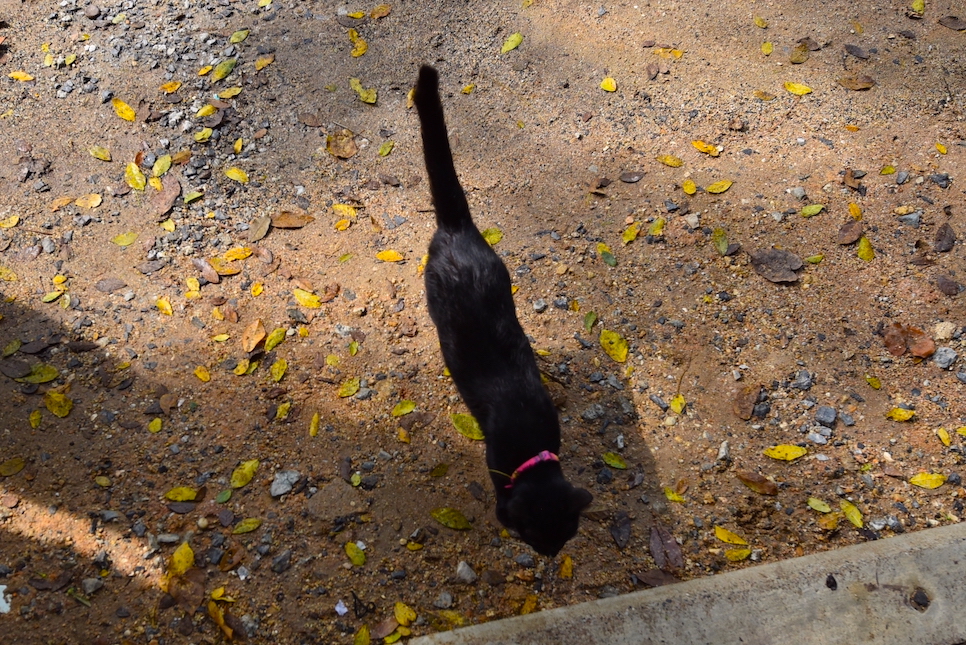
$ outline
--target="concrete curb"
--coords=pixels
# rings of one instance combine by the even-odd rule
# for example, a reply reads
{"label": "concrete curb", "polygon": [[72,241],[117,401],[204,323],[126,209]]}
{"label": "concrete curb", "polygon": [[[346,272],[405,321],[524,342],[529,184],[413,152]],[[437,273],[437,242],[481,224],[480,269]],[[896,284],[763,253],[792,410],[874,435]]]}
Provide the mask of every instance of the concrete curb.
{"label": "concrete curb", "polygon": [[886,644],[956,645],[966,641],[966,522],[896,537],[619,596],[435,634],[410,641],[412,645],[568,645],[716,644],[769,645],[783,643],[826,645],[863,643]]}

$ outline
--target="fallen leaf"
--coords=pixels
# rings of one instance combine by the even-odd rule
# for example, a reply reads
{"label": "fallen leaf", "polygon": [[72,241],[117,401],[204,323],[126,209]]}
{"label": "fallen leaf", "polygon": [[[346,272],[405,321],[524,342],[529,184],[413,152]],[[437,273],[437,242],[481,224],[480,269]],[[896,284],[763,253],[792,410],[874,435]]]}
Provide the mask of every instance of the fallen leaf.
{"label": "fallen leaf", "polygon": [[759,16],[755,16],[753,19],[754,24],[760,28],[764,29],[768,27],[768,21],[763,18]]}
{"label": "fallen leaf", "polygon": [[59,377],[59,371],[54,366],[44,363],[37,363],[30,366],[30,372],[26,376],[14,378],[18,382],[25,383],[40,384],[47,383],[54,380]]}
{"label": "fallen leaf", "polygon": [[227,641],[231,641],[234,634],[233,628],[227,625],[225,618],[225,614],[221,607],[213,600],[209,600],[207,604],[208,615],[213,621],[222,631]]}
{"label": "fallen leaf", "polygon": [[415,409],[416,405],[414,401],[408,400],[402,400],[394,406],[390,414],[394,417],[399,417],[410,413]]}
{"label": "fallen leaf", "polygon": [[757,90],[753,92],[753,96],[759,100],[764,101],[772,101],[777,97],[773,94],[761,90]]}
{"label": "fallen leaf", "polygon": [[861,91],[871,89],[875,84],[875,80],[871,77],[867,75],[846,75],[837,79],[838,83],[847,89],[855,91]]}
{"label": "fallen leaf", "polygon": [[521,33],[517,32],[510,35],[504,42],[501,48],[501,55],[517,48],[523,41],[523,37]]}
{"label": "fallen leaf", "polygon": [[629,349],[628,343],[619,333],[607,330],[602,330],[599,339],[599,341],[605,352],[609,356],[616,362],[623,363],[626,361]]}
{"label": "fallen leaf", "polygon": [[160,313],[164,315],[173,316],[173,310],[171,305],[169,301],[166,297],[159,297],[156,302],[156,306]]}
{"label": "fallen leaf", "polygon": [[350,88],[357,93],[360,100],[365,103],[370,104],[375,104],[377,101],[377,92],[375,88],[365,89],[362,85],[360,79],[356,78],[350,78],[349,81]]}
{"label": "fallen leaf", "polygon": [[309,308],[319,308],[321,305],[321,300],[319,296],[311,292],[298,288],[293,289],[293,294],[297,302],[302,306]]}
{"label": "fallen leaf", "polygon": [[246,172],[238,167],[233,167],[225,170],[225,176],[235,181],[246,184],[249,182],[249,178]]}
{"label": "fallen leaf", "polygon": [[75,200],[75,204],[80,207],[92,209],[98,207],[102,202],[101,194],[93,193],[79,197]]}
{"label": "fallen leaf", "polygon": [[915,486],[926,489],[935,489],[943,485],[947,479],[945,475],[937,473],[919,473],[909,479],[909,483]]}
{"label": "fallen leaf", "polygon": [[954,30],[961,31],[966,30],[966,21],[963,20],[955,16],[944,16],[938,20],[938,23],[943,26]]}
{"label": "fallen leaf", "polygon": [[267,353],[284,341],[287,335],[287,329],[283,327],[279,327],[272,330],[267,336],[264,343],[264,348]]}
{"label": "fallen leaf", "polygon": [[247,353],[251,353],[260,342],[266,337],[267,333],[261,319],[257,319],[248,325],[243,332],[241,344],[243,350]]}
{"label": "fallen leaf", "polygon": [[349,129],[341,129],[332,134],[327,135],[326,142],[327,151],[334,156],[343,159],[348,159],[358,153],[358,146],[354,140],[355,135]]}
{"label": "fallen leaf", "polygon": [[23,71],[14,71],[9,73],[8,72],[8,77],[18,81],[25,82],[33,81],[35,77]]}
{"label": "fallen leaf", "polygon": [[801,216],[806,218],[811,217],[817,215],[825,209],[824,204],[811,204],[802,208],[800,212]]}
{"label": "fallen leaf", "polygon": [[394,250],[385,250],[376,254],[376,258],[384,262],[397,262],[402,260],[405,258],[401,254]]}
{"label": "fallen leaf", "polygon": [[338,396],[341,398],[347,398],[352,396],[358,392],[360,388],[360,378],[349,378],[343,382],[338,391]]}
{"label": "fallen leaf", "polygon": [[729,549],[725,551],[725,558],[732,562],[738,562],[746,559],[752,554],[752,550],[748,548],[740,548],[736,549]]}
{"label": "fallen leaf", "polygon": [[148,427],[149,432],[155,434],[161,431],[163,425],[163,421],[160,417],[156,417],[149,422]]}
{"label": "fallen leaf", "polygon": [[756,272],[767,280],[776,283],[797,281],[799,277],[797,273],[804,265],[800,257],[787,251],[773,248],[762,251],[749,253],[751,257],[752,265]]}
{"label": "fallen leaf", "polygon": [[690,195],[694,195],[697,191],[697,187],[694,181],[690,179],[687,179],[682,182],[682,189],[685,194]]}
{"label": "fallen leaf", "polygon": [[768,56],[772,54],[774,50],[774,44],[768,41],[762,43],[760,48],[761,52],[766,56]]}
{"label": "fallen leaf", "polygon": [[0,476],[8,477],[16,474],[23,470],[26,464],[24,459],[19,457],[15,457],[0,463]]}
{"label": "fallen leaf", "polygon": [[136,114],[133,108],[121,99],[113,98],[111,102],[114,109],[117,115],[124,120],[133,122],[136,118]]}
{"label": "fallen leaf", "polygon": [[450,415],[451,422],[455,429],[462,435],[472,440],[476,440],[481,441],[485,438],[481,429],[476,419],[472,415],[455,413]]}
{"label": "fallen leaf", "polygon": [[948,431],[945,428],[941,427],[936,430],[937,435],[944,446],[949,447],[951,444],[951,437]]}
{"label": "fallen leaf", "polygon": [[808,46],[804,44],[800,44],[791,50],[790,61],[793,64],[804,64],[810,57],[810,52]]}
{"label": "fallen leaf", "polygon": [[616,469],[623,470],[627,468],[627,465],[623,457],[618,454],[611,452],[607,452],[602,455],[602,461],[609,466]]}
{"label": "fallen leaf", "polygon": [[857,256],[864,261],[869,262],[875,258],[875,253],[871,243],[864,235],[858,241]]}
{"label": "fallen leaf", "polygon": [[840,500],[840,507],[844,513],[846,518],[855,526],[858,528],[863,528],[863,516],[859,509],[852,503],[846,500]]}
{"label": "fallen leaf", "polygon": [[669,501],[677,503],[684,503],[687,501],[685,497],[680,494],[673,489],[669,487],[664,487],[663,490],[665,496]]}
{"label": "fallen leaf", "polygon": [[379,156],[384,157],[388,156],[392,151],[395,145],[393,141],[384,141],[380,146],[378,150]]}
{"label": "fallen leaf", "polygon": [[797,83],[791,82],[785,82],[784,87],[787,91],[795,95],[802,96],[812,92],[811,88],[805,85]]}
{"label": "fallen leaf", "polygon": [[775,496],[778,492],[778,487],[774,482],[757,473],[748,471],[736,471],[737,478],[750,489],[756,492],[764,495]]}
{"label": "fallen leaf", "polygon": [[256,459],[241,462],[233,471],[231,475],[230,482],[231,487],[235,489],[243,487],[250,483],[256,473],[260,462]]}
{"label": "fallen leaf", "polygon": [[127,164],[125,171],[125,182],[132,188],[139,191],[143,191],[148,181],[138,165],[132,162],[132,163]]}
{"label": "fallen leaf", "polygon": [[215,67],[211,76],[211,82],[213,83],[224,79],[232,72],[236,65],[238,59],[228,59],[220,63]]}
{"label": "fallen leaf", "polygon": [[716,182],[715,182],[705,188],[705,192],[712,194],[716,194],[723,193],[729,189],[733,184],[733,182],[729,180],[721,180]]}
{"label": "fallen leaf", "polygon": [[439,523],[449,528],[457,530],[468,530],[472,528],[471,524],[459,510],[447,507],[440,507],[432,510],[430,514]]}
{"label": "fallen leaf", "polygon": [[188,542],[182,542],[173,553],[168,564],[168,572],[171,576],[175,577],[183,575],[190,568],[194,566],[195,555],[191,547]]}
{"label": "fallen leaf", "polygon": [[717,539],[728,544],[739,545],[748,545],[748,542],[743,538],[729,530],[715,524],[714,529],[715,535]]}
{"label": "fallen leaf", "polygon": [[605,77],[600,84],[600,88],[608,92],[615,92],[617,88],[617,84],[615,79],[611,77]]}
{"label": "fallen leaf", "polygon": [[663,571],[672,571],[684,569],[684,558],[680,546],[665,526],[658,522],[650,529],[649,549],[657,567]]}
{"label": "fallen leaf", "polygon": [[[391,11],[391,6],[387,4],[380,4],[373,9],[370,13],[370,18],[375,19],[380,19],[389,15]],[[404,623],[400,620],[400,624],[407,624],[409,623]]]}
{"label": "fallen leaf", "polygon": [[778,460],[792,461],[803,456],[808,452],[806,448],[794,445],[782,444],[767,448],[763,452],[764,455]]}
{"label": "fallen leaf", "polygon": [[808,506],[814,510],[821,513],[831,513],[831,507],[827,503],[820,499],[814,497],[810,497],[807,502]]}
{"label": "fallen leaf", "polygon": [[344,548],[346,554],[353,565],[358,566],[363,566],[366,561],[366,554],[355,542],[349,541],[345,543]]}
{"label": "fallen leaf", "polygon": [[224,89],[220,91],[215,95],[217,99],[222,100],[230,99],[236,97],[242,92],[242,88],[237,86]]}
{"label": "fallen leaf", "polygon": [[886,415],[886,418],[899,422],[903,422],[908,421],[915,416],[915,411],[897,407],[893,407]]}
{"label": "fallen leaf", "polygon": [[483,237],[491,247],[494,246],[503,239],[503,232],[499,228],[491,227],[480,232]]}
{"label": "fallen leaf", "polygon": [[100,160],[111,162],[111,155],[110,151],[106,148],[102,146],[93,146],[89,151],[90,155]]}
{"label": "fallen leaf", "polygon": [[44,394],[44,402],[45,406],[51,413],[60,418],[66,418],[73,407],[73,401],[64,394],[55,390],[50,390]]}
{"label": "fallen leaf", "polygon": [[159,90],[166,94],[170,94],[176,92],[183,84],[179,81],[170,81],[160,86]]}
{"label": "fallen leaf", "polygon": [[719,156],[720,152],[717,147],[702,140],[693,140],[692,144],[698,151],[709,155],[713,157]]}
{"label": "fallen leaf", "polygon": [[168,490],[164,495],[165,498],[171,501],[179,502],[192,501],[196,500],[198,493],[196,490],[190,487],[180,486]]}
{"label": "fallen leaf", "polygon": [[675,168],[679,167],[683,165],[683,160],[675,156],[666,154],[664,155],[660,155],[656,157],[657,161],[667,166]]}
{"label": "fallen leaf", "polygon": [[232,534],[243,534],[251,532],[255,530],[261,526],[262,520],[258,518],[245,518],[235,525],[232,531]]}
{"label": "fallen leaf", "polygon": [[230,44],[235,44],[240,43],[247,39],[250,32],[247,28],[233,32],[229,39]]}
{"label": "fallen leaf", "polygon": [[573,578],[573,558],[569,555],[564,555],[561,560],[560,566],[558,570],[558,578],[566,580]]}
{"label": "fallen leaf", "polygon": [[860,220],[853,219],[844,224],[839,230],[836,241],[840,245],[846,245],[854,243],[860,239],[865,228]]}
{"label": "fallen leaf", "polygon": [[198,379],[205,383],[210,382],[211,378],[209,370],[204,366],[198,366],[194,369],[193,373]]}
{"label": "fallen leaf", "polygon": [[269,65],[273,63],[275,59],[275,53],[260,57],[256,59],[254,64],[256,71],[260,71]]}
{"label": "fallen leaf", "polygon": [[626,228],[622,234],[622,240],[625,244],[629,244],[637,238],[639,231],[639,225],[636,221]]}

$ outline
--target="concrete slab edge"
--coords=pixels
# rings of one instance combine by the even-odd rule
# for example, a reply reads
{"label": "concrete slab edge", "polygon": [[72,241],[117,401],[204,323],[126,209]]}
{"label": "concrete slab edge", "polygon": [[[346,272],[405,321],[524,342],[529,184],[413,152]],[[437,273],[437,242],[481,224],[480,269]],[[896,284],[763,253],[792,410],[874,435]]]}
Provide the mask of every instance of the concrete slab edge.
{"label": "concrete slab edge", "polygon": [[824,645],[868,643],[878,645],[890,644],[955,645],[966,642],[966,523],[931,529],[643,591],[434,634],[409,641],[413,645],[578,645],[711,644],[773,645],[783,643]]}

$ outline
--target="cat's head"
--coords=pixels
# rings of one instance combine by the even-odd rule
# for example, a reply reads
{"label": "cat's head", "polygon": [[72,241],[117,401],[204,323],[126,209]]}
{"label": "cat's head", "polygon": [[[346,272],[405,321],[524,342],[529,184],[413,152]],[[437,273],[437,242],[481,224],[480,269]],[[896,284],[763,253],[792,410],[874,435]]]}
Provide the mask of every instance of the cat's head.
{"label": "cat's head", "polygon": [[515,484],[509,495],[497,509],[498,519],[506,526],[516,531],[524,541],[540,554],[552,557],[558,553],[567,541],[576,534],[581,513],[594,499],[589,491],[573,486],[562,477],[549,479],[534,479],[521,481]]}

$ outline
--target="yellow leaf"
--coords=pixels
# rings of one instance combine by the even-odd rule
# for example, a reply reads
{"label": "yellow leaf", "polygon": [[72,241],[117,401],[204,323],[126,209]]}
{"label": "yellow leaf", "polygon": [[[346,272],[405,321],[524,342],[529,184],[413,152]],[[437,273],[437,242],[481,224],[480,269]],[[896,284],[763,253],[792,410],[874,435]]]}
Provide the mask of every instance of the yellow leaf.
{"label": "yellow leaf", "polygon": [[192,135],[196,142],[203,143],[208,141],[213,133],[213,129],[206,127]]}
{"label": "yellow leaf", "polygon": [[936,431],[937,436],[939,437],[944,446],[949,447],[951,444],[951,438],[949,432],[945,428],[939,427]]}
{"label": "yellow leaf", "polygon": [[246,172],[238,167],[233,167],[226,170],[225,174],[228,178],[238,182],[246,184],[249,182],[249,178]]}
{"label": "yellow leaf", "polygon": [[344,549],[351,563],[356,566],[361,566],[365,564],[366,560],[365,552],[354,542],[349,541],[345,544]]}
{"label": "yellow leaf", "polygon": [[733,182],[729,180],[722,180],[713,183],[705,188],[705,192],[712,194],[717,194],[722,193],[728,190],[733,184]]}
{"label": "yellow leaf", "polygon": [[472,93],[475,89],[475,84],[468,84],[462,88],[461,93],[464,94],[468,95]]}
{"label": "yellow leaf", "polygon": [[0,476],[8,477],[19,473],[26,466],[24,459],[19,457],[16,457],[0,463]]}
{"label": "yellow leaf", "polygon": [[752,93],[758,100],[765,101],[773,101],[776,97],[775,95],[761,90],[757,90]]}
{"label": "yellow leaf", "polygon": [[498,228],[492,227],[484,230],[480,233],[491,247],[494,246],[503,239],[503,232]]}
{"label": "yellow leaf", "polygon": [[748,545],[748,543],[745,539],[725,528],[715,525],[714,530],[716,538],[721,541],[729,544],[738,545]]}
{"label": "yellow leaf", "polygon": [[225,623],[225,614],[221,607],[213,600],[209,600],[207,604],[207,608],[209,616],[212,620],[222,631],[225,636],[225,639],[230,642],[232,640],[234,633],[234,629]]}
{"label": "yellow leaf", "polygon": [[237,44],[243,42],[249,35],[250,31],[247,29],[244,29],[233,32],[228,41],[232,44]]}
{"label": "yellow leaf", "polygon": [[697,192],[697,187],[694,181],[690,179],[686,179],[682,184],[682,190],[688,195],[693,195]]}
{"label": "yellow leaf", "polygon": [[161,431],[163,423],[162,419],[160,417],[156,417],[150,421],[148,425],[148,429],[152,434],[156,434]]}
{"label": "yellow leaf", "polygon": [[[373,19],[379,19],[385,17],[389,15],[391,11],[391,6],[387,4],[380,4],[373,9],[370,13],[370,17]],[[399,624],[403,624],[401,620]]]}
{"label": "yellow leaf", "polygon": [[343,231],[348,229],[351,225],[351,221],[347,219],[340,219],[335,223],[334,228],[338,231]]}
{"label": "yellow leaf", "polygon": [[67,417],[73,406],[73,401],[64,394],[53,390],[50,390],[44,394],[44,402],[47,409],[57,417],[62,418]]}
{"label": "yellow leaf", "polygon": [[355,208],[346,204],[333,204],[332,209],[335,214],[340,217],[350,219],[354,219],[358,213]]}
{"label": "yellow leaf", "polygon": [[156,302],[156,307],[162,314],[170,316],[174,314],[170,303],[167,298],[161,296]]}
{"label": "yellow leaf", "polygon": [[664,487],[663,490],[666,497],[669,501],[678,503],[682,503],[686,502],[686,498],[679,494],[675,492],[672,488],[668,487]]}
{"label": "yellow leaf", "polygon": [[805,85],[797,83],[791,82],[785,82],[784,87],[787,91],[795,95],[802,96],[812,92],[811,88]]}
{"label": "yellow leaf", "polygon": [[857,256],[864,261],[869,262],[875,258],[875,253],[871,243],[864,235],[859,240],[857,248]]}
{"label": "yellow leaf", "polygon": [[34,429],[38,428],[41,424],[42,418],[42,414],[39,409],[35,409],[29,416],[29,422],[30,426]]}
{"label": "yellow leaf", "polygon": [[600,88],[608,92],[615,92],[617,88],[617,84],[615,79],[611,77],[605,77],[600,84]]}
{"label": "yellow leaf", "polygon": [[713,157],[717,157],[720,153],[717,147],[702,140],[693,140],[692,145],[699,151],[709,155]]}
{"label": "yellow leaf", "polygon": [[774,50],[773,44],[767,41],[762,43],[761,48],[762,53],[767,56],[771,55]]}
{"label": "yellow leaf", "polygon": [[230,483],[231,487],[235,489],[243,487],[251,482],[259,466],[259,461],[258,459],[244,461],[235,468],[231,475]]}
{"label": "yellow leaf", "polygon": [[256,71],[260,71],[266,67],[274,62],[275,58],[275,54],[268,54],[270,55],[263,56],[256,59],[255,63],[255,67]]}
{"label": "yellow leaf", "polygon": [[602,330],[600,334],[599,341],[605,352],[615,361],[621,363],[625,362],[627,358],[629,347],[627,342],[619,333],[607,330]]}
{"label": "yellow leaf", "polygon": [[231,73],[237,63],[237,59],[229,59],[218,64],[214,69],[211,79],[212,82],[216,82],[225,78]]}
{"label": "yellow leaf", "polygon": [[678,394],[673,397],[669,403],[669,408],[677,414],[681,414],[686,406],[686,399],[682,394]]}
{"label": "yellow leaf", "polygon": [[947,154],[947,148],[941,143],[936,142],[935,146],[938,152],[943,155]]}
{"label": "yellow leaf", "polygon": [[196,377],[203,382],[210,382],[211,378],[209,370],[204,366],[197,366],[193,372]]}
{"label": "yellow leaf", "polygon": [[137,164],[132,162],[127,165],[125,171],[125,181],[130,187],[136,190],[143,191],[147,183],[145,176]]}
{"label": "yellow leaf", "polygon": [[33,76],[23,71],[15,71],[9,73],[7,76],[15,80],[26,82],[34,80]]}
{"label": "yellow leaf", "polygon": [[763,18],[759,16],[755,16],[753,20],[755,25],[762,29],[768,28],[768,21]]}
{"label": "yellow leaf", "polygon": [[481,429],[477,421],[472,415],[466,414],[451,414],[450,417],[453,425],[460,434],[472,440],[476,440],[481,441],[485,438]]}
{"label": "yellow leaf", "polygon": [[845,514],[846,518],[855,526],[858,528],[863,528],[863,519],[862,514],[856,506],[847,500],[840,500],[840,507]]}
{"label": "yellow leaf", "polygon": [[183,542],[175,551],[171,557],[168,567],[168,571],[171,576],[175,577],[183,575],[188,569],[194,566],[195,555],[188,542]]}
{"label": "yellow leaf", "polygon": [[161,180],[157,177],[153,177],[148,178],[147,183],[149,185],[153,188],[158,191],[162,190],[163,186]]}
{"label": "yellow leaf", "polygon": [[803,456],[808,452],[806,448],[794,445],[783,444],[770,447],[763,451],[763,455],[779,460],[792,461]]}
{"label": "yellow leaf", "polygon": [[725,551],[725,557],[732,562],[738,562],[747,559],[751,554],[753,550],[746,548],[740,548],[736,549],[729,549]]}
{"label": "yellow leaf", "polygon": [[411,413],[415,409],[416,405],[414,401],[408,400],[403,400],[395,405],[390,414],[394,417],[399,417]]}
{"label": "yellow leaf", "polygon": [[[75,204],[80,207],[93,209],[97,207],[102,203],[102,199],[100,195],[96,193],[93,193],[82,196],[75,200]],[[2,226],[1,222],[0,226]]]}
{"label": "yellow leaf", "polygon": [[411,109],[414,106],[415,88],[411,88],[407,94],[407,103],[406,105],[407,109]]}
{"label": "yellow leaf", "polygon": [[223,254],[224,259],[228,261],[242,260],[252,256],[252,249],[249,247],[234,247]]}
{"label": "yellow leaf", "polygon": [[195,116],[199,118],[204,117],[210,116],[216,113],[217,109],[212,104],[207,104],[196,112]]}
{"label": "yellow leaf", "polygon": [[879,390],[881,387],[881,382],[879,378],[871,375],[866,375],[865,378],[868,384],[875,390]]}
{"label": "yellow leaf", "polygon": [[243,140],[240,136],[234,143],[232,149],[235,154],[240,154],[242,150],[244,144]]}
{"label": "yellow leaf", "polygon": [[251,532],[255,530],[261,526],[262,520],[258,518],[245,518],[236,525],[232,531],[232,534],[243,534]]}
{"label": "yellow leaf", "polygon": [[394,616],[399,625],[405,626],[409,626],[412,622],[416,620],[417,616],[416,611],[404,603],[400,602],[396,602],[393,609]]}
{"label": "yellow leaf", "polygon": [[538,602],[538,598],[536,594],[528,594],[524,600],[520,610],[519,615],[526,615],[532,613],[536,610]]}
{"label": "yellow leaf", "polygon": [[636,239],[638,235],[639,231],[639,225],[636,221],[626,228],[622,234],[622,239],[625,244],[628,244]]}
{"label": "yellow leaf", "polygon": [[188,487],[182,486],[173,488],[166,492],[164,496],[167,499],[171,501],[181,502],[186,501],[194,501],[197,497],[197,492],[195,489]]}
{"label": "yellow leaf", "polygon": [[810,497],[807,502],[808,506],[814,510],[821,513],[831,513],[831,507],[827,503],[820,499],[814,497]]}
{"label": "yellow leaf", "polygon": [[208,65],[203,67],[198,71],[198,76],[204,76],[211,72],[214,66]]}
{"label": "yellow leaf", "polygon": [[896,173],[896,168],[891,165],[884,165],[880,170],[880,175],[890,175]]}
{"label": "yellow leaf", "polygon": [[965,426],[958,428],[956,431],[956,433],[962,436],[966,436],[966,426]]}
{"label": "yellow leaf", "polygon": [[352,645],[371,645],[371,637],[368,625],[363,624],[353,636]]}
{"label": "yellow leaf", "polygon": [[517,32],[512,34],[506,39],[501,48],[501,53],[504,54],[517,48],[523,42],[523,37],[521,33]]}
{"label": "yellow leaf", "polygon": [[360,382],[359,378],[349,378],[343,382],[338,391],[338,396],[341,398],[347,398],[352,396],[358,392],[360,388]]}
{"label": "yellow leaf", "polygon": [[354,42],[353,48],[350,53],[351,57],[361,57],[367,52],[368,48],[368,44],[366,40],[358,36]]}
{"label": "yellow leaf", "polygon": [[404,258],[401,254],[394,250],[385,250],[377,253],[376,258],[384,262],[397,262],[403,260]]}
{"label": "yellow leaf", "polygon": [[925,0],[912,0],[910,7],[915,13],[922,14],[925,8]]}
{"label": "yellow leaf", "polygon": [[886,417],[895,421],[902,422],[912,419],[915,414],[914,410],[909,410],[897,407],[893,407],[886,415]]}
{"label": "yellow leaf", "polygon": [[55,301],[59,299],[63,294],[63,292],[58,290],[58,291],[49,292],[42,297],[41,301],[45,303],[50,303]]}
{"label": "yellow leaf", "polygon": [[573,569],[574,565],[572,557],[569,555],[564,555],[561,562],[558,572],[558,577],[561,579],[573,579]]}
{"label": "yellow leaf", "polygon": [[102,146],[94,146],[89,149],[89,153],[94,157],[100,160],[107,161],[107,162],[111,161],[111,155],[110,151],[106,148]]}
{"label": "yellow leaf", "polygon": [[133,108],[125,102],[115,97],[112,101],[112,105],[117,115],[124,120],[133,122],[136,118],[136,114]]}
{"label": "yellow leaf", "polygon": [[318,296],[308,291],[298,288],[294,288],[293,294],[297,302],[302,306],[309,308],[319,308],[321,305],[321,300]]}
{"label": "yellow leaf", "polygon": [[472,525],[462,512],[457,509],[449,507],[434,508],[429,514],[438,522],[448,528],[456,530],[470,530]]}
{"label": "yellow leaf", "polygon": [[252,296],[255,297],[259,296],[264,290],[264,285],[260,282],[256,282],[251,285],[250,291]]}
{"label": "yellow leaf", "polygon": [[854,203],[850,203],[848,207],[849,213],[851,217],[856,220],[862,220],[862,209],[858,205]]}
{"label": "yellow leaf", "polygon": [[283,358],[282,358],[275,361],[270,368],[270,376],[274,382],[279,382],[283,378],[288,366],[287,361]]}
{"label": "yellow leaf", "polygon": [[160,86],[160,90],[166,94],[170,94],[176,92],[182,85],[181,81],[170,81]]}
{"label": "yellow leaf", "polygon": [[364,89],[359,78],[350,78],[349,81],[350,88],[358,94],[360,100],[368,104],[375,104],[377,101],[377,92],[374,88],[370,89]]}
{"label": "yellow leaf", "polygon": [[217,97],[218,99],[223,100],[233,98],[237,96],[242,92],[242,87],[233,87],[227,88],[218,92]]}
{"label": "yellow leaf", "polygon": [[649,227],[647,233],[649,236],[656,237],[663,235],[664,228],[666,224],[666,219],[663,217],[658,217]]}
{"label": "yellow leaf", "polygon": [[224,342],[230,339],[230,335],[226,333],[221,333],[223,334],[218,334],[212,337],[212,340],[216,342]]}
{"label": "yellow leaf", "polygon": [[926,489],[935,489],[943,485],[946,480],[946,475],[935,473],[919,473],[909,479],[909,483],[915,486]]}
{"label": "yellow leaf", "polygon": [[172,157],[168,153],[157,158],[152,168],[152,173],[154,177],[161,177],[170,169],[172,162]]}
{"label": "yellow leaf", "polygon": [[310,437],[314,437],[318,435],[320,424],[320,415],[317,411],[313,416],[310,422],[309,431]]}

